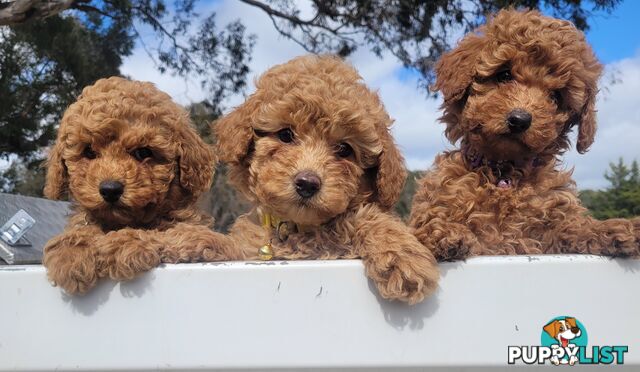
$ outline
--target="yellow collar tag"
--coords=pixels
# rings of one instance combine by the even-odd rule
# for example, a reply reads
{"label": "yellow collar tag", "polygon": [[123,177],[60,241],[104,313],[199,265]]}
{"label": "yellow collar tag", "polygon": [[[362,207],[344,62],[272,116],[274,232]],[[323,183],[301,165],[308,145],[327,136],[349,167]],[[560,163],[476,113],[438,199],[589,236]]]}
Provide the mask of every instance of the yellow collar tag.
{"label": "yellow collar tag", "polygon": [[[262,226],[269,235],[273,231],[275,232],[275,236],[281,241],[286,241],[290,233],[297,232],[305,232],[310,230],[311,226],[297,224],[289,221],[285,221],[280,218],[268,213],[263,213],[259,208],[257,211]],[[262,260],[271,260],[274,255],[273,247],[270,239],[266,244],[260,247],[258,251],[258,257]]]}

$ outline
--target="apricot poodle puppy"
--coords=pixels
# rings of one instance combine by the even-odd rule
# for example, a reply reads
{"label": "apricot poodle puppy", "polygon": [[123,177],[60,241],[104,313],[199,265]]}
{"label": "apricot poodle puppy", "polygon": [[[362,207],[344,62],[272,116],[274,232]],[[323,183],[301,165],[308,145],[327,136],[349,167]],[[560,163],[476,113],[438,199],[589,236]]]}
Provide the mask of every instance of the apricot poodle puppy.
{"label": "apricot poodle puppy", "polygon": [[472,255],[538,254],[545,253],[583,253],[616,256],[639,256],[638,232],[633,225],[639,223],[621,219],[598,221],[591,217],[579,202],[571,172],[562,170],[560,156],[570,147],[569,132],[577,127],[577,151],[585,153],[594,140],[596,129],[595,105],[598,80],[602,70],[583,34],[569,22],[546,17],[535,11],[503,10],[476,31],[465,36],[454,50],[444,55],[436,66],[436,88],[444,97],[442,122],[446,124],[446,135],[453,145],[460,141],[460,149],[437,155],[434,166],[423,178],[414,199],[410,222],[419,240],[432,249],[438,260],[457,260]]}
{"label": "apricot poodle puppy", "polygon": [[67,109],[60,124],[56,143],[50,152],[44,193],[50,199],[60,199],[67,190],[76,208],[64,232],[47,243],[43,260],[50,280],[70,294],[84,293],[95,285],[98,278],[107,277],[117,280],[127,280],[164,262],[235,259],[244,258],[231,239],[210,230],[210,220],[193,207],[197,196],[209,188],[213,177],[214,154],[191,127],[187,112],[151,84],[113,77],[103,79],[84,89],[78,100]]}
{"label": "apricot poodle puppy", "polygon": [[271,68],[256,82],[257,90],[238,108],[217,122],[215,130],[220,158],[229,165],[230,182],[258,207],[248,215],[241,216],[231,228],[231,235],[246,251],[248,257],[257,258],[259,247],[271,244],[275,259],[317,259],[362,258],[368,275],[373,279],[383,297],[416,304],[436,289],[439,274],[435,259],[398,218],[387,212],[399,197],[406,175],[403,160],[391,137],[390,128],[392,122],[377,95],[368,90],[355,70],[337,58],[326,56],[304,56]]}

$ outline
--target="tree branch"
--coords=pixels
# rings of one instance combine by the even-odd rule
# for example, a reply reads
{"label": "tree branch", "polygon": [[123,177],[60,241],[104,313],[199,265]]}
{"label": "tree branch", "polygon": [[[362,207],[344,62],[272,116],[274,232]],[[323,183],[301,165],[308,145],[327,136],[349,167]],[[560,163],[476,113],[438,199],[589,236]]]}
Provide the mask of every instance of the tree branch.
{"label": "tree branch", "polygon": [[287,14],[269,6],[269,5],[263,3],[255,0],[239,0],[244,3],[258,8],[262,10],[270,16],[275,17],[286,20],[299,27],[305,26],[309,26],[322,29],[327,31],[337,36],[341,36],[340,30],[344,25],[333,28],[318,22],[320,15],[319,11],[311,20],[304,20],[289,14]]}
{"label": "tree branch", "polygon": [[43,19],[57,14],[72,7],[77,3],[87,2],[87,0],[15,0],[10,2],[2,3],[2,7],[0,10],[0,25],[13,25],[33,19]]}

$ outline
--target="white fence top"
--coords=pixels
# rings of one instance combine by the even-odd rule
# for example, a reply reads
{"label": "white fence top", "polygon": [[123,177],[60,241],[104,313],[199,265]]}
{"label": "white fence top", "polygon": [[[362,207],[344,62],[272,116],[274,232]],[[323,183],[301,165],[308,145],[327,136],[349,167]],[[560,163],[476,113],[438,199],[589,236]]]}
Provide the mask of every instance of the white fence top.
{"label": "white fence top", "polygon": [[554,317],[566,315],[576,317],[588,331],[588,345],[626,345],[628,349],[621,370],[638,371],[640,367],[640,260],[613,260],[591,256],[474,257],[466,262],[441,264],[442,279],[438,293],[414,307],[381,299],[365,276],[362,264],[358,260],[165,265],[129,283],[103,282],[85,297],[73,298],[50,286],[41,266],[0,266],[0,370],[146,370],[273,369],[336,368],[415,369],[429,367],[451,371],[479,368],[489,371],[510,367],[507,363],[508,345],[540,346],[542,327]]}

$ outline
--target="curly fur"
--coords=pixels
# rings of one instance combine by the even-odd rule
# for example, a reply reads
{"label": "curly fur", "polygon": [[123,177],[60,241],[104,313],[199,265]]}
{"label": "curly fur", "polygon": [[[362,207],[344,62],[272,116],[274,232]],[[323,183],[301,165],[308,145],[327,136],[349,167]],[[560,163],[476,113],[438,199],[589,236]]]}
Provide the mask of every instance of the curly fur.
{"label": "curly fur", "polygon": [[[363,258],[368,275],[374,280],[383,297],[416,303],[435,290],[439,274],[433,256],[416,239],[399,219],[388,212],[399,197],[406,175],[403,160],[390,134],[391,121],[377,95],[368,89],[354,69],[337,58],[326,56],[304,56],[272,68],[257,81],[257,90],[240,106],[216,123],[215,130],[220,158],[229,165],[230,182],[245,194],[261,211],[307,227],[293,232],[281,240],[258,224],[254,213],[240,217],[231,229],[231,236],[248,249],[246,254],[254,258],[259,247],[271,239],[277,259],[312,259]],[[293,179],[301,171],[314,171],[322,181],[320,191],[310,199],[303,199],[296,192]],[[338,156],[336,150],[340,143],[348,143],[355,150],[347,158]],[[294,133],[294,142],[286,143],[278,138],[278,132],[287,128]]]}
{"label": "curly fur", "polygon": [[[60,124],[56,143],[50,152],[44,193],[48,198],[59,199],[67,192],[74,203],[75,212],[64,232],[46,243],[43,261],[51,281],[71,294],[87,292],[101,276],[124,281],[163,262],[178,262],[202,260],[241,259],[243,255],[229,238],[209,230],[210,220],[195,209],[193,205],[199,195],[210,187],[213,175],[214,154],[190,125],[188,113],[151,84],[114,77],[100,80],[84,89],[78,100],[67,109]],[[107,203],[99,193],[99,184],[107,179],[124,183],[124,192],[116,204]],[[151,149],[152,156],[142,160],[135,159],[132,152],[141,148]]]}
{"label": "curly fur", "polygon": [[[580,153],[586,152],[593,141],[596,129],[594,106],[597,92],[597,82],[602,70],[583,34],[569,22],[546,17],[535,11],[503,10],[476,31],[465,36],[455,49],[443,56],[436,66],[437,81],[434,87],[444,95],[442,123],[446,124],[446,135],[454,145],[460,140],[461,148],[438,156],[433,167],[422,179],[413,202],[410,223],[420,241],[432,249],[439,260],[461,259],[471,255],[562,253],[586,253],[616,256],[638,256],[640,234],[631,221],[620,219],[598,221],[589,216],[586,209],[580,204],[570,172],[560,170],[559,156],[569,148],[571,127],[578,127],[576,147]],[[509,133],[506,120],[508,113],[515,109],[524,109],[532,115],[531,127],[521,134]],[[512,79],[505,79],[504,70],[510,72]]]}

